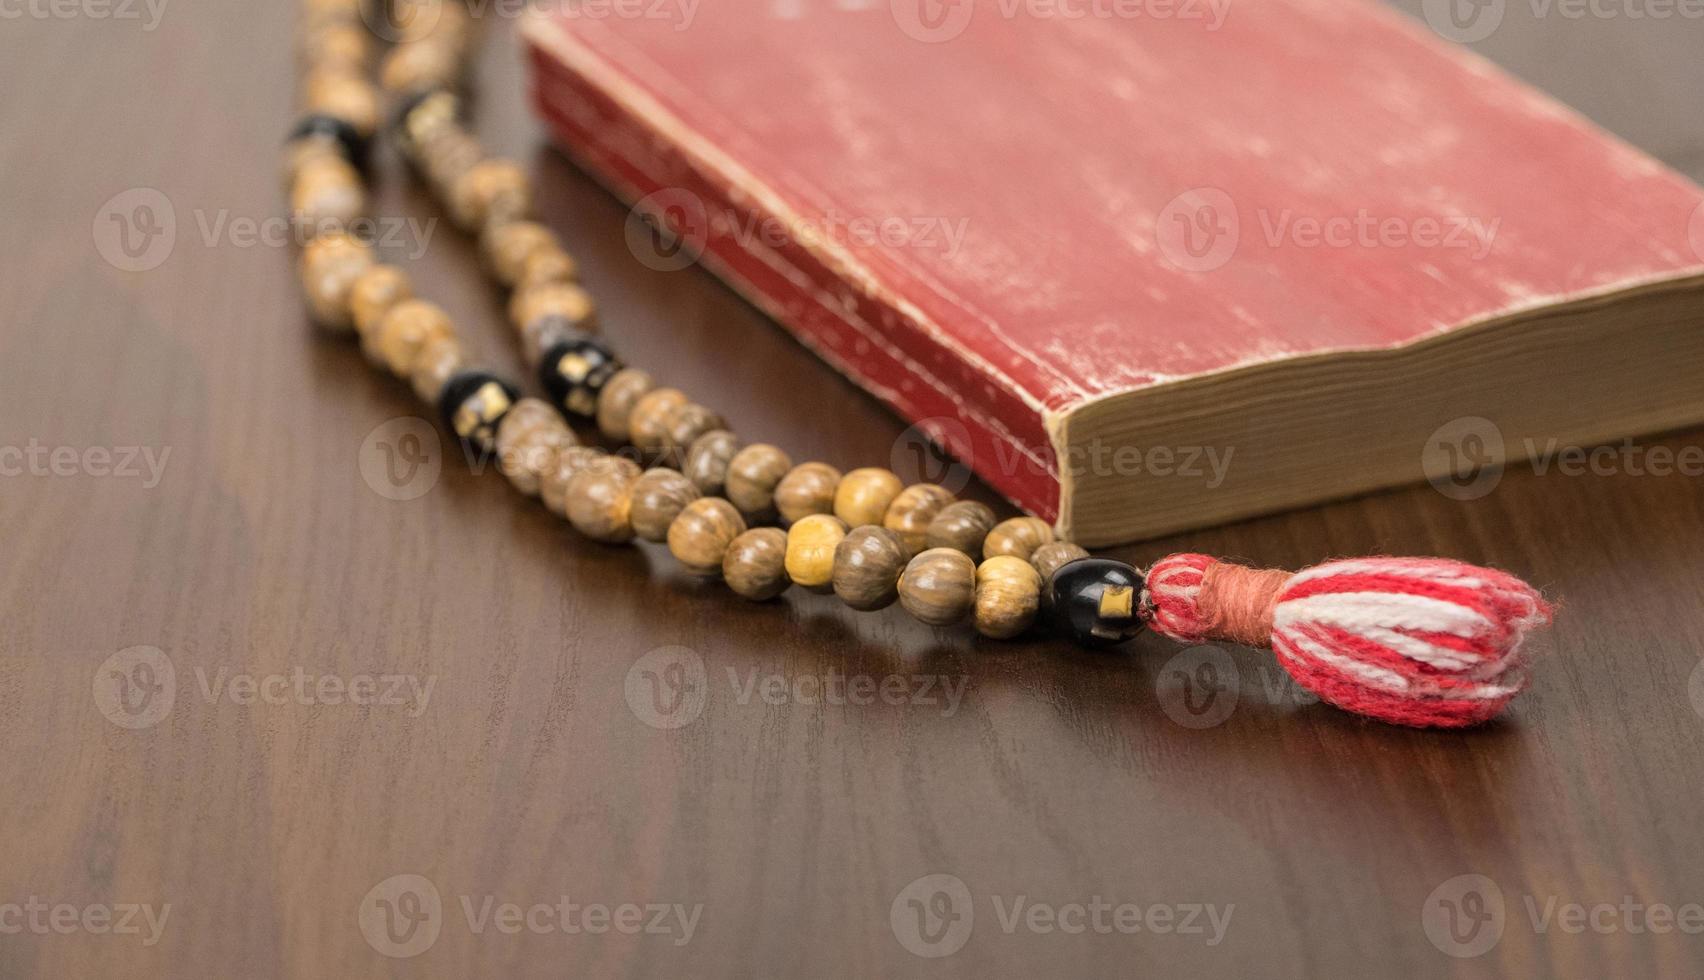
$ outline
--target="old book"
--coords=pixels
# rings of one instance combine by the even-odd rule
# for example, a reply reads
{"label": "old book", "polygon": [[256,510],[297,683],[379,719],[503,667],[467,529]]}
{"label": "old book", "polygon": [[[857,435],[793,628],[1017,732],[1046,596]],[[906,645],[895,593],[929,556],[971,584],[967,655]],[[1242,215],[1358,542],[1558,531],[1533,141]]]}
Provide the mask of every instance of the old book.
{"label": "old book", "polygon": [[1592,443],[1704,421],[1704,192],[1685,179],[1402,15],[1360,0],[1273,0],[1233,6],[1202,0],[1093,5],[1093,17],[1019,0],[897,0],[877,4],[751,3],[594,8],[557,5],[527,23],[537,109],[570,154],[617,193],[658,216],[682,247],[877,397],[922,427],[1013,501],[1089,545],[1126,541],[1434,477],[1546,446]]}

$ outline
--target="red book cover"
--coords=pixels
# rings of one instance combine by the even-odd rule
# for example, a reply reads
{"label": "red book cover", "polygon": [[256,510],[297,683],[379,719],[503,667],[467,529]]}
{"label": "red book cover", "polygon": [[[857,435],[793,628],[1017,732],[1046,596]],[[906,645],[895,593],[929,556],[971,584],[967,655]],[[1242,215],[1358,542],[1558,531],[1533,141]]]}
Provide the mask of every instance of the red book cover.
{"label": "red book cover", "polygon": [[[1133,2],[1087,18],[1010,0],[898,0],[871,5],[738,3],[650,6],[648,17],[559,8],[527,24],[536,106],[564,147],[590,172],[673,227],[707,266],[905,418],[919,421],[1012,501],[1095,544],[1421,479],[1419,443],[1304,473],[1292,463],[1303,427],[1260,429],[1292,404],[1327,412],[1336,401],[1297,402],[1317,359],[1424,348],[1439,337],[1666,288],[1695,288],[1704,272],[1704,193],[1685,179],[1407,18],[1362,0]],[[1160,489],[1126,473],[1092,482],[1081,457],[1087,432],[1103,440],[1170,413],[1204,418],[1241,399],[1214,422],[1240,451],[1235,487],[1160,519],[1108,516],[1127,497],[1133,510]],[[1681,404],[1668,377],[1650,387],[1660,404],[1604,423],[1617,390],[1582,373],[1568,398],[1548,394],[1543,375],[1500,369],[1477,382],[1493,401],[1501,378],[1522,389],[1508,404],[1509,424],[1572,438],[1608,438],[1704,418],[1704,404]],[[1185,395],[1207,379],[1231,382],[1208,408]],[[1352,392],[1340,400],[1347,411],[1375,417],[1374,402]],[[1698,348],[1673,355],[1696,378]],[[1472,358],[1452,354],[1469,392]]]}

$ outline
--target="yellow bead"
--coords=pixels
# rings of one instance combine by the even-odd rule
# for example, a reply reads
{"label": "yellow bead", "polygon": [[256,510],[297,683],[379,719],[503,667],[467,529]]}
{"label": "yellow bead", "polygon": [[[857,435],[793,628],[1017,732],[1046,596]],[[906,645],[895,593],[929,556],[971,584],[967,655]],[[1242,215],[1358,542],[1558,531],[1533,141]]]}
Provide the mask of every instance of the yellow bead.
{"label": "yellow bead", "polygon": [[836,549],[847,533],[847,526],[837,518],[829,515],[810,515],[791,526],[788,532],[785,568],[792,581],[812,591],[827,592],[832,585]]}

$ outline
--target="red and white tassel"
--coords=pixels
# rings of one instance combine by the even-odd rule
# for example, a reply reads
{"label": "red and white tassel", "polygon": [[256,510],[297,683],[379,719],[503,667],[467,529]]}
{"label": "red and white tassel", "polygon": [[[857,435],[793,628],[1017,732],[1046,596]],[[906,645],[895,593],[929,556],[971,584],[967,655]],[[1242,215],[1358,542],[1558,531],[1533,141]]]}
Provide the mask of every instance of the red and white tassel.
{"label": "red and white tassel", "polygon": [[1273,648],[1279,662],[1304,689],[1341,708],[1390,723],[1419,727],[1464,727],[1494,718],[1525,685],[1528,671],[1522,645],[1529,632],[1549,623],[1551,608],[1534,588],[1507,573],[1443,559],[1373,558],[1333,561],[1295,573],[1247,568],[1198,554],[1179,554],[1161,560],[1147,574],[1141,615],[1153,630],[1185,643],[1219,640]]}

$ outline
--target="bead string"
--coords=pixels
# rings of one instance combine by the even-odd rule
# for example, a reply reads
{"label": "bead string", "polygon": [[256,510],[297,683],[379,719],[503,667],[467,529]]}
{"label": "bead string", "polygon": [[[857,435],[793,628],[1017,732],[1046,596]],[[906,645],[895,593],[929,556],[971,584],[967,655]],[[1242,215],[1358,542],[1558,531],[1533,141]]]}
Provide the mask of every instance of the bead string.
{"label": "bead string", "polygon": [[[1223,641],[1269,646],[1296,682],[1336,706],[1395,724],[1455,728],[1492,719],[1527,683],[1525,637],[1549,620],[1550,608],[1535,589],[1511,575],[1443,559],[1381,558],[1332,561],[1297,573],[1245,569],[1205,555],[1169,555],[1144,574],[1127,563],[1092,556],[1033,517],[996,521],[992,510],[927,482],[907,487],[886,468],[840,471],[820,461],[797,464],[775,445],[743,445],[718,414],[622,362],[597,335],[595,301],[577,282],[577,266],[551,230],[531,219],[531,188],[522,167],[487,154],[462,123],[458,87],[469,53],[473,24],[458,0],[390,0],[391,22],[419,28],[386,53],[376,86],[365,76],[373,53],[359,0],[306,0],[300,47],[304,115],[287,142],[285,173],[293,220],[304,233],[301,281],[312,318],[329,330],[356,333],[367,357],[409,383],[457,435],[471,463],[495,457],[504,476],[594,541],[662,541],[695,574],[721,577],[735,593],[761,602],[794,586],[836,594],[855,610],[875,610],[897,601],[922,623],[945,627],[969,618],[984,637],[1006,638],[1024,634],[1045,607],[1060,630],[1088,647],[1122,643],[1146,626],[1183,643]],[[390,130],[404,156],[463,231],[477,237],[489,274],[511,294],[507,314],[549,400],[527,397],[496,373],[470,368],[445,310],[416,296],[406,271],[380,262],[348,229],[365,212],[367,147],[380,129],[380,90],[398,106]],[[592,423],[622,454],[579,443],[569,421]]]}
{"label": "bead string", "polygon": [[[929,482],[907,486],[886,468],[861,468],[845,473],[821,461],[799,463],[774,445],[741,443],[719,414],[621,361],[596,334],[595,302],[577,283],[577,265],[550,229],[532,220],[529,178],[515,162],[489,157],[461,122],[459,82],[469,54],[472,26],[463,6],[444,0],[404,0],[391,12],[396,23],[428,26],[390,48],[378,73],[383,93],[399,103],[391,130],[401,150],[461,230],[478,237],[489,274],[511,294],[507,313],[550,401],[521,397],[516,386],[487,371],[468,370],[450,318],[441,307],[416,297],[406,271],[374,260],[369,247],[346,231],[364,210],[363,153],[378,130],[380,92],[363,75],[371,50],[358,0],[313,0],[303,24],[306,120],[293,133],[286,159],[293,220],[316,233],[303,249],[303,285],[316,320],[331,330],[354,330],[369,358],[404,380],[441,412],[472,458],[495,457],[503,475],[595,541],[665,541],[673,555],[693,573],[722,577],[735,592],[754,601],[774,598],[791,585],[837,594],[854,609],[875,611],[898,600],[921,621],[942,627],[970,618],[982,635],[1005,639],[1025,632],[1041,611],[1044,588],[1059,567],[1089,555],[1038,519],[1021,516],[997,523],[992,510]],[[1111,562],[1119,586],[1083,639],[1098,643],[1127,638],[1142,627],[1134,602],[1141,578],[1131,566]],[[631,448],[634,459],[580,444],[567,421],[593,421],[605,440]]]}

